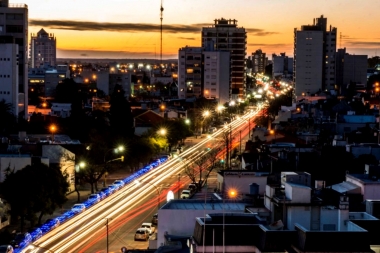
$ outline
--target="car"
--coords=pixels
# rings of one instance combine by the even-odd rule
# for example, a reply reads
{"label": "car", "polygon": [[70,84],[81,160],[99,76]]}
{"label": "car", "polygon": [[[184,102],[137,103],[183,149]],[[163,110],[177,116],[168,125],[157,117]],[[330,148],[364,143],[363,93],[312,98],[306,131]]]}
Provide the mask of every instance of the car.
{"label": "car", "polygon": [[111,184],[113,185],[109,185],[108,187],[112,193],[118,191],[121,187],[121,185],[119,184]]}
{"label": "car", "polygon": [[12,246],[10,245],[0,245],[0,253],[13,253],[14,251]]}
{"label": "car", "polygon": [[[43,233],[41,229],[37,227],[33,228],[32,228],[28,230],[28,232],[31,236],[32,237],[32,241],[39,240],[37,239],[41,238]],[[1,250],[0,252],[1,253]]]}
{"label": "car", "polygon": [[115,180],[113,184],[114,185],[120,185],[119,189],[120,188],[123,187],[125,184],[123,180]]}
{"label": "car", "polygon": [[149,233],[147,229],[143,228],[138,228],[136,232],[135,233],[134,239],[135,241],[140,240],[145,240],[145,241],[149,240]]}
{"label": "car", "polygon": [[158,214],[157,213],[152,216],[152,221],[151,221],[153,225],[157,225],[158,223]]}
{"label": "car", "polygon": [[75,204],[72,208],[71,210],[76,213],[78,213],[83,212],[86,208],[87,207],[83,204]]}
{"label": "car", "polygon": [[210,135],[211,134],[217,131],[217,128],[215,127],[210,127],[209,130]]}
{"label": "car", "polygon": [[13,248],[22,248],[32,242],[32,238],[30,234],[28,233],[18,233],[15,237],[10,243]]}
{"label": "car", "polygon": [[182,190],[180,198],[182,199],[186,199],[190,198],[191,193],[190,190]]}
{"label": "car", "polygon": [[194,183],[192,183],[188,185],[188,190],[192,191],[190,192],[193,193],[197,191],[197,185]]}
{"label": "car", "polygon": [[94,202],[96,203],[100,202],[101,199],[99,194],[90,194],[88,198],[88,200],[92,201],[90,202]]}
{"label": "car", "polygon": [[58,227],[60,225],[60,221],[56,218],[52,219],[47,219],[45,223],[51,226],[51,229]]}
{"label": "car", "polygon": [[155,227],[153,227],[152,223],[145,222],[147,223],[142,223],[141,228],[145,228],[149,231],[149,235],[152,235],[154,233],[155,229]]}
{"label": "car", "polygon": [[108,187],[102,187],[104,188],[100,189],[100,192],[102,192],[107,196],[111,195],[113,193],[112,189],[111,189]]}
{"label": "car", "polygon": [[99,195],[101,200],[107,197],[106,193],[102,191],[99,191],[95,193]]}

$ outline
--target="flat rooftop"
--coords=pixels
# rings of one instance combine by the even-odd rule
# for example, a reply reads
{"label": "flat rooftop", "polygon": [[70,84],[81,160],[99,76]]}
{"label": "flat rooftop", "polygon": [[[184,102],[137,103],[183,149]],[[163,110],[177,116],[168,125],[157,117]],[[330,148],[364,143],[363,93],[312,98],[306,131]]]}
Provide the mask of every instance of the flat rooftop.
{"label": "flat rooftop", "polygon": [[161,209],[166,209],[189,210],[219,210],[224,211],[222,210],[229,211],[244,211],[247,205],[252,205],[252,203],[240,201],[236,200],[237,201],[231,200],[225,200],[224,202],[221,200],[207,200],[206,202],[203,200],[199,200],[185,199],[183,200],[172,200],[170,201],[166,204],[161,207]]}

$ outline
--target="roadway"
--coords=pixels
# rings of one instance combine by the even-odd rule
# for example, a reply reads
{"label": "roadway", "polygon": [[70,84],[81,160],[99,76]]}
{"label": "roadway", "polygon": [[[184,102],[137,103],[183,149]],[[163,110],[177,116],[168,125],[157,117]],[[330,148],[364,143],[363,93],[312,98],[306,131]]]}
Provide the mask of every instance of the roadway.
{"label": "roadway", "polygon": [[[249,133],[248,124],[248,120],[252,120],[259,112],[259,110],[249,112],[230,123],[230,127],[220,129],[211,135],[211,138],[206,138],[184,151],[181,155],[181,159],[173,158],[153,169],[139,178],[140,184],[132,183],[127,185],[120,190],[93,206],[62,224],[27,247],[22,252],[26,253],[53,252],[107,252],[107,236],[108,238],[109,252],[120,252],[121,245],[130,248],[146,249],[148,246],[148,242],[135,242],[133,238],[135,230],[140,226],[142,222],[150,222],[152,215],[156,213],[158,200],[162,206],[166,201],[166,195],[169,190],[173,191],[176,198],[177,196],[176,191],[185,188],[190,181],[184,174],[183,171],[184,164],[183,159],[190,160],[194,160],[206,153],[211,141],[213,147],[218,145],[223,147],[224,142],[216,142],[215,140],[221,139],[222,133],[230,129],[233,132],[232,137],[233,141],[230,150],[239,145],[238,141]],[[224,160],[225,154],[221,151],[218,155]],[[178,174],[183,174],[180,178],[180,183],[178,183]],[[158,195],[157,189],[161,189]],[[253,128],[253,123],[249,125]]]}

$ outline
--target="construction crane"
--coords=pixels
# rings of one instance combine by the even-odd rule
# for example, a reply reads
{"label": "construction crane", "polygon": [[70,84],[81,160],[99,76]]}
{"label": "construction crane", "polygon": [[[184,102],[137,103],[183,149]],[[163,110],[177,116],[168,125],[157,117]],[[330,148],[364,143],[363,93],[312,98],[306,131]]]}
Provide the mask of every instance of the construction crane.
{"label": "construction crane", "polygon": [[163,4],[163,0],[161,0],[160,13],[160,23],[161,21],[160,30],[160,68],[162,65],[162,37],[163,27],[162,23],[163,19],[163,10],[164,12]]}

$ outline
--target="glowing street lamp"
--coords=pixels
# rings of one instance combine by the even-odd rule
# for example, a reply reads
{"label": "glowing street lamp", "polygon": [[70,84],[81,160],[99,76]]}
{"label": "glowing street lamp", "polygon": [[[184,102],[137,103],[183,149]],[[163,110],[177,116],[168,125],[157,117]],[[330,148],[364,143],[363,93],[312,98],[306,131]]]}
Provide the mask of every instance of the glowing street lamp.
{"label": "glowing street lamp", "polygon": [[159,131],[159,134],[163,136],[165,136],[167,134],[167,130],[163,128],[162,127]]}
{"label": "glowing street lamp", "polygon": [[53,143],[55,139],[54,136],[55,132],[57,131],[57,127],[55,125],[51,125],[50,128],[49,128],[52,133],[52,141]]}

